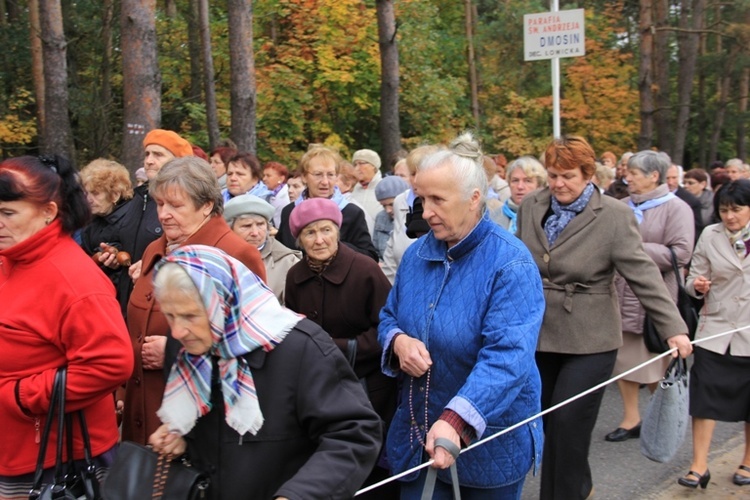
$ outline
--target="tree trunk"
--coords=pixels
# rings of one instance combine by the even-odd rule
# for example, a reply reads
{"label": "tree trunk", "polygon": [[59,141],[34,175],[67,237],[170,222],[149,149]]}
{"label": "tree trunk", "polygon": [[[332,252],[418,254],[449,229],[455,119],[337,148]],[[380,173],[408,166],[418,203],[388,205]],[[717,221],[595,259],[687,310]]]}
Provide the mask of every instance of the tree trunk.
{"label": "tree trunk", "polygon": [[653,71],[655,91],[655,102],[654,123],[657,139],[657,148],[672,155],[671,121],[670,84],[669,80],[670,54],[669,38],[670,34],[668,17],[669,9],[669,0],[654,0],[654,22],[656,29],[654,36]]}
{"label": "tree trunk", "polygon": [[39,16],[39,4],[38,0],[29,0],[28,9],[29,7],[30,33],[30,45],[32,69],[32,77],[36,106],[36,114],[37,128],[39,140],[39,147],[43,148],[43,132],[46,126],[45,113],[45,94],[44,75],[43,54],[41,34],[41,28]]}
{"label": "tree trunk", "polygon": [[39,3],[39,15],[42,38],[45,98],[45,127],[42,131],[42,152],[46,154],[57,154],[65,156],[75,163],[71,126],[68,113],[69,103],[66,52],[67,54],[67,44],[63,30],[63,20],[60,0],[46,0]]}
{"label": "tree trunk", "polygon": [[399,58],[396,34],[396,24],[393,0],[377,0],[376,5],[378,28],[378,35],[381,63],[380,127],[381,147],[381,154],[387,169],[392,168],[395,163],[401,147],[401,137],[399,113]]}
{"label": "tree trunk", "polygon": [[[708,116],[706,110],[706,73],[707,71],[706,64],[700,64],[698,70],[698,100],[697,104],[698,130],[702,132],[698,134],[698,163],[700,167],[708,170],[707,149],[707,144]],[[699,60],[703,60],[707,52],[707,38],[706,34],[700,34]],[[706,23],[704,18],[704,28]]]}
{"label": "tree trunk", "polygon": [[[188,45],[190,61],[190,81],[189,94],[188,98],[190,102],[197,103],[201,102],[203,90],[203,73],[201,61],[201,52],[202,48],[200,38],[195,36],[190,36],[188,39]],[[188,27],[189,33],[200,33],[199,10],[199,2],[202,0],[188,0],[187,7],[186,17],[188,21]],[[196,121],[191,121],[191,130],[198,131],[203,128],[203,124]]]}
{"label": "tree trunk", "polygon": [[123,135],[121,160],[124,165],[133,172],[143,165],[143,136],[149,131],[160,126],[161,114],[161,77],[158,66],[155,21],[156,0],[122,0],[121,11],[121,40],[123,75],[123,98],[124,102],[123,119]]}
{"label": "tree trunk", "polygon": [[[5,7],[8,24],[9,22],[11,24],[19,21],[20,17],[21,2],[13,0],[14,1],[5,1]],[[29,5],[32,1],[30,0]]]}
{"label": "tree trunk", "polygon": [[165,3],[165,13],[167,17],[171,18],[175,18],[177,15],[177,8],[176,1],[174,0],[165,0],[164,5]]}
{"label": "tree trunk", "polygon": [[732,76],[734,65],[738,52],[738,48],[734,44],[727,57],[725,66],[719,74],[720,76],[719,80],[720,88],[717,105],[716,114],[713,123],[713,132],[711,138],[709,154],[709,161],[713,161],[718,159],[718,146],[723,126],[730,90]]}
{"label": "tree trunk", "polygon": [[467,42],[468,52],[467,56],[468,60],[471,95],[471,106],[476,130],[478,131],[480,127],[480,122],[478,96],[477,71],[475,61],[473,38],[473,26],[472,17],[473,9],[471,0],[465,0],[465,26]]}
{"label": "tree trunk", "polygon": [[113,44],[112,31],[114,15],[114,0],[103,0],[102,7],[102,30],[101,34],[102,50],[100,85],[98,108],[96,115],[98,124],[94,129],[96,136],[93,142],[94,157],[104,157],[111,151],[112,133],[109,118],[113,100],[112,98],[111,79]]}
{"label": "tree trunk", "polygon": [[678,165],[683,165],[685,142],[690,118],[691,98],[696,70],[696,66],[700,36],[698,32],[702,27],[706,0],[682,0],[680,19],[679,25],[681,30],[677,33],[678,45],[678,103],[672,161]]}
{"label": "tree trunk", "polygon": [[219,132],[216,97],[214,78],[214,72],[211,43],[208,0],[199,0],[199,13],[200,35],[202,50],[203,77],[204,81],[206,114],[207,124],[209,139],[209,151],[213,150],[218,144],[220,138]]}
{"label": "tree trunk", "polygon": [[254,63],[252,19],[252,0],[228,0],[229,42],[231,77],[231,88],[230,92],[231,106],[231,137],[240,151],[256,153],[256,87]]}
{"label": "tree trunk", "polygon": [[738,109],[740,118],[737,122],[737,157],[743,160],[743,162],[747,162],[747,144],[745,120],[742,117],[746,116],[748,108],[748,95],[750,88],[750,67],[746,67],[742,70],[739,90],[740,94],[739,96]]}
{"label": "tree trunk", "polygon": [[653,142],[653,131],[654,123],[653,119],[654,107],[652,84],[653,29],[652,12],[652,0],[640,0],[639,19],[639,30],[641,35],[640,52],[639,79],[638,87],[639,91],[641,126],[638,141],[638,150],[644,150],[650,148]]}

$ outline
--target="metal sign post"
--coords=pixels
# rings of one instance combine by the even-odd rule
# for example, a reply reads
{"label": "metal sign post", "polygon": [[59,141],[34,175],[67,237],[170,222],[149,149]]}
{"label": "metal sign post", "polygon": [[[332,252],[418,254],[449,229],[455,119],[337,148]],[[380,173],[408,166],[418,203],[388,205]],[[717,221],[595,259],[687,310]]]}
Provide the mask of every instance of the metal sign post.
{"label": "metal sign post", "polygon": [[560,117],[560,57],[576,57],[585,55],[584,9],[559,11],[558,0],[551,0],[551,12],[524,15],[524,61],[551,59],[551,69],[553,104],[553,132],[555,139],[561,136]]}

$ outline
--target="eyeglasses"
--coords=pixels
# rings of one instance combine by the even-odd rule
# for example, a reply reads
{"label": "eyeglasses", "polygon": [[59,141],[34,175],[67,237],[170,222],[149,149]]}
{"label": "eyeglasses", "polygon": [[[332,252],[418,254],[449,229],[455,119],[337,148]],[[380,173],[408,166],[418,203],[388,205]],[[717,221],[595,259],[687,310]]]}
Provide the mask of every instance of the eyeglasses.
{"label": "eyeglasses", "polygon": [[314,172],[313,174],[312,172],[308,174],[311,175],[314,179],[319,181],[324,179],[325,178],[330,180],[334,180],[338,177],[336,173],[334,173]]}
{"label": "eyeglasses", "polygon": [[698,184],[698,181],[690,179],[688,179],[684,181],[685,186],[686,185],[689,185]]}

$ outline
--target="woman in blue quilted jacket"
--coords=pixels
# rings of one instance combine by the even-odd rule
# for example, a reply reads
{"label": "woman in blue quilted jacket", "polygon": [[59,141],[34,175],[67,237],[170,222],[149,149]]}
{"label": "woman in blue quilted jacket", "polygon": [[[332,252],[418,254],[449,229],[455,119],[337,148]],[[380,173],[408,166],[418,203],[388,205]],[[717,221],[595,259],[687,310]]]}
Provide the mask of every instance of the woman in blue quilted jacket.
{"label": "woman in blue quilted jacket", "polygon": [[[440,150],[425,157],[416,170],[415,185],[423,202],[423,216],[431,231],[408,248],[400,265],[379,323],[379,340],[383,348],[382,369],[386,375],[401,378],[400,401],[385,444],[393,473],[402,472],[432,458],[438,471],[437,495],[450,494],[450,475],[446,469],[456,463],[462,499],[519,499],[528,469],[539,463],[542,440],[541,421],[535,420],[454,458],[449,448],[457,449],[496,433],[531,416],[540,411],[540,376],[533,360],[544,309],[541,281],[535,263],[522,243],[489,219],[485,207],[487,184],[478,143],[467,133],[456,139],[448,150]],[[419,499],[427,473],[424,469],[402,478],[401,499]],[[449,441],[447,445],[435,444],[440,439]]]}

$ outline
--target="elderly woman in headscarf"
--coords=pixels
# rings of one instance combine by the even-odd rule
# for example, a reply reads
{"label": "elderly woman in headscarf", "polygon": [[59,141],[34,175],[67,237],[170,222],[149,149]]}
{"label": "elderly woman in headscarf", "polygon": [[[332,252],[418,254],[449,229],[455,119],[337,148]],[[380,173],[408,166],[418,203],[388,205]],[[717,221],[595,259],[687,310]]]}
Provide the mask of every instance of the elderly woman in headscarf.
{"label": "elderly woman in headscarf", "polygon": [[209,499],[254,498],[350,499],[375,463],[380,448],[381,424],[347,362],[321,327],[281,306],[262,280],[240,262],[217,249],[201,245],[189,245],[178,249],[159,262],[154,280],[154,293],[170,327],[172,337],[183,345],[171,367],[159,415],[163,423],[149,439],[156,452],[167,455],[188,454],[193,466],[210,474],[210,485],[206,493]]}
{"label": "elderly woman in headscarf", "polygon": [[266,268],[267,280],[268,285],[282,304],[284,303],[284,292],[287,274],[290,268],[299,261],[302,255],[300,251],[290,249],[279,242],[271,233],[271,221],[275,211],[274,206],[255,195],[245,194],[236,197],[227,202],[224,212],[224,218],[234,232],[259,250]]}
{"label": "elderly woman in headscarf", "polygon": [[145,444],[148,437],[159,425],[156,414],[164,388],[163,364],[166,339],[169,332],[168,323],[153,298],[152,273],[157,262],[176,249],[184,245],[199,244],[215,246],[235,257],[263,279],[267,276],[258,250],[231,231],[222,216],[223,204],[220,190],[214,173],[207,162],[197,157],[187,157],[173,160],[164,165],[149,183],[149,193],[155,201],[159,220],[163,228],[163,235],[149,245],[143,255],[141,276],[136,281],[128,304],[127,321],[135,356],[135,367],[125,392],[122,432],[123,438]]}

